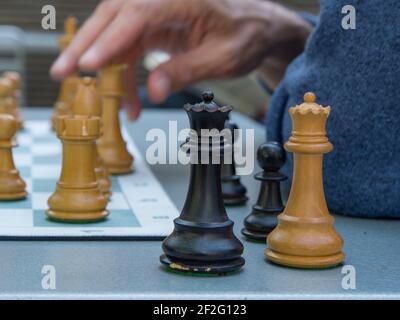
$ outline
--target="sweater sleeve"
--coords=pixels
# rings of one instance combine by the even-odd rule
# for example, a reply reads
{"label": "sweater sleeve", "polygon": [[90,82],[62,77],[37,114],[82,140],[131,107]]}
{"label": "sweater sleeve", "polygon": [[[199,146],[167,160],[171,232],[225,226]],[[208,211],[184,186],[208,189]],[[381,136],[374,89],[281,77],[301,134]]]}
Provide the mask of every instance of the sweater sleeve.
{"label": "sweater sleeve", "polygon": [[[298,12],[298,15],[301,17],[313,27],[315,27],[317,23],[318,19],[318,16],[316,16],[307,12]],[[274,94],[274,90],[270,87],[268,85],[260,76],[257,80],[259,84],[269,95],[273,95]]]}

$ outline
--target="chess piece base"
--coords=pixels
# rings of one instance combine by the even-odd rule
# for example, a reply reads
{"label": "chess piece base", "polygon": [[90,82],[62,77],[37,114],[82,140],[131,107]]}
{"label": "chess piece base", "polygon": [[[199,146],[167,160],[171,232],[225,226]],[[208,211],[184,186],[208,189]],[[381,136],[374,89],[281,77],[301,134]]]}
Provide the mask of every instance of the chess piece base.
{"label": "chess piece base", "polygon": [[0,200],[18,200],[23,199],[27,197],[26,186],[25,182],[21,178],[17,170],[11,170],[11,172],[5,173],[0,173]]}
{"label": "chess piece base", "polygon": [[190,274],[191,273],[195,274],[212,275],[223,275],[239,271],[245,263],[244,259],[240,257],[232,260],[217,262],[219,261],[211,261],[207,263],[189,260],[180,260],[172,259],[165,254],[160,257],[160,262],[168,267],[172,270]]}
{"label": "chess piece base", "polygon": [[241,230],[242,234],[251,239],[265,242],[268,234],[274,230],[277,224],[277,216],[283,209],[283,207],[279,207],[272,209],[268,210],[261,207],[256,204],[253,208],[252,213],[245,218],[244,225],[245,227]]}
{"label": "chess piece base", "polygon": [[336,254],[325,256],[300,256],[290,255],[279,253],[270,249],[265,250],[265,255],[267,259],[276,264],[291,267],[307,269],[320,269],[334,267],[342,263],[345,257],[344,253],[340,252]]}
{"label": "chess piece base", "polygon": [[[258,242],[263,242],[261,243],[265,244],[267,237],[268,233],[267,232],[263,232],[251,230],[244,228],[241,230],[242,235],[251,240],[254,240]],[[272,229],[271,230],[272,232]]]}
{"label": "chess piece base", "polygon": [[110,174],[116,175],[120,175],[132,173],[134,170],[133,166],[131,165],[121,166],[123,165],[107,165],[107,168]]}
{"label": "chess piece base", "polygon": [[15,200],[21,200],[26,198],[28,194],[26,191],[21,191],[23,192],[18,192],[4,193],[0,193],[0,201]]}
{"label": "chess piece base", "polygon": [[115,148],[114,146],[109,145],[98,142],[98,151],[104,165],[109,173],[115,175],[119,175],[128,174],[134,171],[133,160],[132,156],[126,149],[123,143],[123,147],[119,147]]}
{"label": "chess piece base", "polygon": [[95,212],[88,212],[80,213],[66,212],[50,210],[47,210],[46,213],[49,218],[49,219],[57,221],[75,223],[96,222],[105,219],[109,214],[110,213],[106,210]]}
{"label": "chess piece base", "polygon": [[59,182],[55,192],[48,200],[49,208],[46,213],[50,219],[58,221],[71,222],[95,222],[103,219],[110,213],[106,210],[107,200],[96,184],[92,187],[88,188],[80,188],[73,189],[64,186],[65,184]]}

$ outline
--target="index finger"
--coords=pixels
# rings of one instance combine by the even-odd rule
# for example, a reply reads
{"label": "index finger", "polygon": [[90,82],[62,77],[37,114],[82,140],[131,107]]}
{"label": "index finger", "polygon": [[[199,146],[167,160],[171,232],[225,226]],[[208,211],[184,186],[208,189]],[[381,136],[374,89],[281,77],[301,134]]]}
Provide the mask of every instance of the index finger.
{"label": "index finger", "polygon": [[81,28],[71,43],[59,57],[52,66],[50,73],[53,78],[60,79],[65,77],[77,69],[79,59],[84,53],[93,43],[99,35],[116,16],[124,0],[104,0],[99,4],[94,12],[87,20]]}

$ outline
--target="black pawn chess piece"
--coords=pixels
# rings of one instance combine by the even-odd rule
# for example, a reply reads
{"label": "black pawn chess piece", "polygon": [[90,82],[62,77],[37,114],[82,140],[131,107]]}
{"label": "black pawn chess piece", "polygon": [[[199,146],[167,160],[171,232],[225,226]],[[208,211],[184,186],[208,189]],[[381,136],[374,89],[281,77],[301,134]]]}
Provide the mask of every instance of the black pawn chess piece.
{"label": "black pawn chess piece", "polygon": [[[182,146],[184,151],[190,150],[191,164],[190,183],[185,203],[179,218],[174,220],[175,229],[164,241],[162,247],[165,254],[160,257],[160,262],[174,270],[200,274],[223,274],[239,270],[244,264],[244,260],[241,256],[243,252],[243,246],[233,233],[233,223],[228,217],[224,207],[221,188],[221,161],[212,161],[216,153],[219,158],[232,146],[221,134],[216,136],[211,134],[207,136],[202,133],[201,129],[217,129],[220,133],[224,128],[224,124],[232,107],[220,107],[212,101],[214,95],[210,92],[205,92],[203,96],[203,102],[193,105],[187,104],[184,108],[188,115],[192,132],[187,143]],[[212,136],[217,138],[218,143],[212,143]],[[214,151],[219,148],[219,153]]]}
{"label": "black pawn chess piece", "polygon": [[244,219],[244,228],[241,233],[250,239],[260,241],[266,241],[267,235],[277,226],[277,215],[283,211],[284,207],[282,203],[280,183],[288,178],[279,171],[286,161],[286,154],[282,146],[276,142],[268,142],[259,146],[257,153],[257,160],[263,171],[254,176],[255,179],[261,181],[261,187],[257,201],[253,208],[251,213]]}
{"label": "black pawn chess piece", "polygon": [[[222,179],[222,193],[225,206],[226,205],[241,205],[246,203],[248,199],[246,195],[247,190],[242,184],[238,175],[236,175],[236,170],[234,158],[234,148],[232,148],[231,158],[231,162],[222,164],[221,170],[222,172],[221,181]],[[237,125],[232,122],[228,119],[225,124],[225,128],[231,131],[232,140],[234,141],[234,130],[238,129]]]}

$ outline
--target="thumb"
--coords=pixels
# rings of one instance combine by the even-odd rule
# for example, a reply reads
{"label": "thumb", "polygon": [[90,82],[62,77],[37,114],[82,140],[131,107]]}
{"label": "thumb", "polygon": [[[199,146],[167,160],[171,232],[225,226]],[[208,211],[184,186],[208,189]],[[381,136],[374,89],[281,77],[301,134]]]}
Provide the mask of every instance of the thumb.
{"label": "thumb", "polygon": [[150,73],[147,84],[149,97],[155,103],[161,103],[173,92],[201,80],[212,77],[215,69],[214,66],[216,63],[210,55],[210,51],[204,47],[201,47],[172,57],[169,61],[161,64]]}

